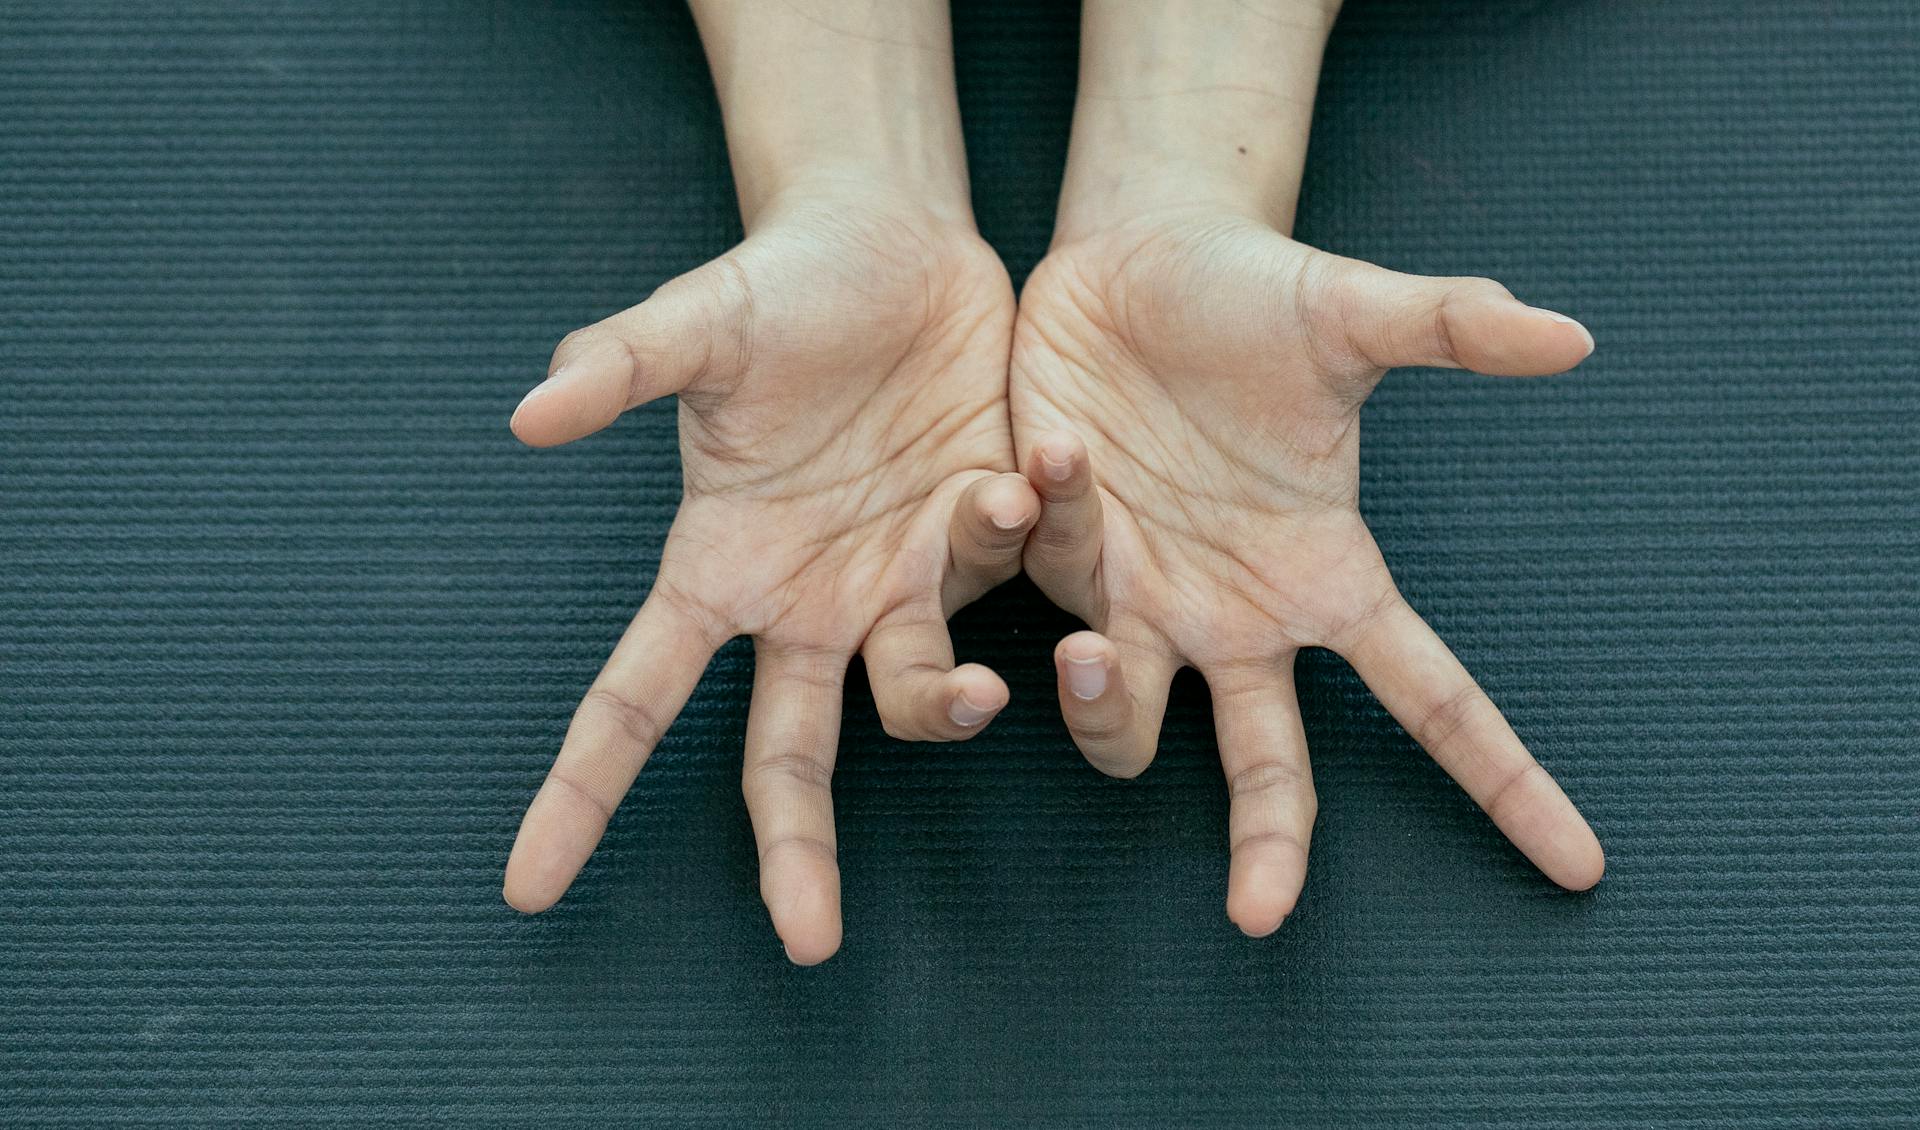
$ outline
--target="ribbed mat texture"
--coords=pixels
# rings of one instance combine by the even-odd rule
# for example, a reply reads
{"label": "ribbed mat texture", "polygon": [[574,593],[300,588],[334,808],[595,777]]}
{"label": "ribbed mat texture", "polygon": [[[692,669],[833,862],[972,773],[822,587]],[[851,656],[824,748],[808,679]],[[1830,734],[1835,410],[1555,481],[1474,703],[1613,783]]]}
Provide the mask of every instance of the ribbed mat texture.
{"label": "ribbed mat texture", "polygon": [[[975,742],[931,747],[886,739],[856,668],[835,784],[847,914],[845,951],[817,970],[790,968],[765,918],[737,776],[752,658],[743,641],[724,650],[565,903],[527,920],[498,898],[507,846],[576,702],[649,584],[679,491],[671,406],[653,406],[572,449],[522,450],[504,424],[556,341],[739,238],[718,113],[690,19],[668,0],[0,1],[0,26],[0,1124],[61,1127],[274,1125],[1912,1127],[1920,1121],[1920,9],[1910,0],[1355,0],[1330,47],[1298,235],[1406,271],[1487,275],[1592,327],[1599,351],[1571,377],[1526,383],[1415,371],[1389,377],[1364,416],[1364,506],[1399,579],[1593,821],[1609,851],[1608,879],[1587,897],[1552,890],[1330,655],[1307,654],[1299,673],[1322,806],[1305,900],[1280,935],[1249,942],[1224,918],[1225,804],[1203,683],[1180,678],[1157,765],[1128,783],[1086,768],[1056,718],[1049,648],[1074,623],[1017,580],[956,619],[958,652],[1006,674],[1015,705]],[[959,70],[980,224],[1021,277],[1046,249],[1071,110],[1077,13],[1063,4],[956,0]]]}

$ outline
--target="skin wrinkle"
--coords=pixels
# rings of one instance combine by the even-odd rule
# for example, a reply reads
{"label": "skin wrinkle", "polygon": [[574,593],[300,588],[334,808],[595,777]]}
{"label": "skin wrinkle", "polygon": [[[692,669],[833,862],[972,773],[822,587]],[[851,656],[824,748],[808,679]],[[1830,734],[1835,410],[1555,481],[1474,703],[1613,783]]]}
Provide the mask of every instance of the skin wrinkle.
{"label": "skin wrinkle", "polygon": [[[938,45],[912,40],[902,39],[858,31],[839,26],[813,13],[807,11],[795,0],[779,0],[790,13],[825,31],[861,43],[877,46],[906,48],[922,52],[932,52],[938,50]],[[879,4],[870,3],[867,8],[867,19],[870,25],[878,15]]]}
{"label": "skin wrinkle", "polygon": [[589,789],[572,779],[568,772],[556,766],[547,773],[547,780],[556,783],[582,799],[606,822],[610,822],[615,808],[608,802],[602,800]]}
{"label": "skin wrinkle", "polygon": [[758,850],[758,859],[764,873],[768,861],[778,850],[801,849],[837,869],[837,845],[820,836],[807,833],[793,832],[774,837]]}
{"label": "skin wrinkle", "polygon": [[1507,802],[1517,793],[1520,785],[1538,777],[1547,777],[1546,770],[1536,763],[1516,767],[1506,779],[1489,794],[1482,806],[1497,825],[1505,822]]}
{"label": "skin wrinkle", "polygon": [[[1022,549],[1040,587],[1103,632],[1117,687],[1077,719],[1063,678],[1062,711],[1089,758],[1117,773],[1138,773],[1153,757],[1171,675],[1189,661],[1222,682],[1248,674],[1245,702],[1218,696],[1228,734],[1232,917],[1268,930],[1298,897],[1298,869],[1267,845],[1306,852],[1317,800],[1296,752],[1298,719],[1253,692],[1289,694],[1296,647],[1353,632],[1365,637],[1353,665],[1397,718],[1421,718],[1414,730],[1538,859],[1582,859],[1565,811],[1508,808],[1542,802],[1533,765],[1484,696],[1398,597],[1358,509],[1358,408],[1386,365],[1437,345],[1524,370],[1567,335],[1533,314],[1518,335],[1482,280],[1417,280],[1315,252],[1272,229],[1290,223],[1319,47],[1279,15],[1223,5],[1201,24],[1184,7],[1086,1],[1082,96],[1053,245],[1016,307],[1005,268],[973,228],[948,60],[946,14],[916,2],[823,12],[792,3],[752,10],[693,0],[715,69],[748,239],[607,326],[627,353],[627,401],[688,378],[679,416],[684,488],[652,595],[582,705],[590,724],[569,729],[560,787],[624,780],[668,728],[706,661],[676,627],[754,636],[757,669],[743,774],[774,928],[799,961],[822,960],[841,939],[830,785],[846,667],[861,652],[887,733],[951,738],[954,695],[977,690],[1006,701],[997,675],[954,668],[943,616],[1005,575],[1011,546],[984,532],[983,503],[1004,515],[1013,495],[978,483],[1011,471],[1039,429],[1074,431],[1091,461],[1075,470],[1067,530],[1041,525]],[[509,867],[509,899],[530,908],[550,903],[597,836],[535,820],[591,823],[579,805],[546,804],[528,815],[528,857]],[[617,401],[610,367],[553,386],[578,398],[531,397],[515,430],[544,446]],[[1121,88],[1113,78],[1132,72],[1157,90]],[[612,802],[582,791],[604,823]]]}
{"label": "skin wrinkle", "polygon": [[834,768],[815,752],[803,749],[795,749],[762,756],[743,764],[743,792],[751,792],[757,787],[764,787],[765,778],[779,778],[805,788],[830,792]]}
{"label": "skin wrinkle", "polygon": [[[1084,536],[1099,538],[1091,569],[1074,574],[1037,565],[1030,541],[1029,567],[1043,591],[1112,640],[1130,693],[1150,702],[1181,662],[1198,666],[1212,683],[1236,671],[1269,673],[1307,646],[1352,639],[1360,649],[1342,649],[1396,717],[1422,718],[1411,734],[1480,797],[1489,778],[1500,781],[1499,817],[1525,851],[1542,859],[1598,858],[1590,833],[1570,806],[1513,818],[1543,795],[1524,783],[1540,771],[1517,739],[1476,729],[1498,712],[1403,602],[1358,509],[1359,407],[1385,370],[1353,362],[1423,363],[1433,346],[1434,309],[1465,293],[1460,280],[1403,277],[1306,248],[1230,207],[1209,215],[1169,207],[1056,246],[1027,285],[1016,330],[1009,398],[1018,438],[1069,429],[1088,449],[1100,511]],[[1234,917],[1254,930],[1265,929],[1292,908],[1299,878],[1262,845],[1287,845],[1304,854],[1316,800],[1306,767],[1274,765],[1270,760],[1238,765],[1230,780]],[[1134,718],[1076,708],[1062,693],[1069,728],[1089,760],[1102,769],[1136,769],[1152,752],[1158,715]],[[1473,332],[1533,330],[1539,320],[1509,299],[1505,312],[1489,297],[1486,312],[1474,306]],[[1239,717],[1240,744],[1271,721]],[[1486,348],[1484,341],[1462,340],[1456,319],[1452,349]],[[1228,694],[1215,703],[1222,725],[1236,707]],[[1550,353],[1519,364],[1551,372]],[[1071,530],[1052,529],[1046,537],[1071,547]],[[1246,886],[1273,881],[1295,884],[1286,890]],[[1236,746],[1229,757],[1262,756]]]}
{"label": "skin wrinkle", "polygon": [[651,750],[656,747],[667,727],[652,712],[649,704],[629,696],[612,684],[594,684],[583,696],[582,706],[596,706],[600,713],[611,718],[623,732],[633,747]]}
{"label": "skin wrinkle", "polygon": [[[1122,341],[1138,341],[1135,294],[1142,288],[1125,286],[1126,268],[1153,243],[1151,239],[1125,254],[1109,279],[1101,284],[1086,282],[1073,293],[1087,296],[1086,303],[1103,302],[1124,311],[1115,335]],[[1192,418],[1177,401],[1155,413],[1163,419],[1172,412],[1182,426],[1193,428],[1207,439],[1206,449],[1226,459],[1229,468],[1240,471],[1245,477],[1291,491],[1300,490],[1301,483],[1283,481],[1241,453],[1239,445],[1220,442],[1201,421]],[[1170,451],[1163,452],[1163,462],[1169,465],[1189,464],[1180,474],[1149,469],[1137,453],[1139,445],[1121,445],[1108,439],[1110,450],[1124,453],[1177,497],[1208,494],[1213,476],[1194,474],[1191,468],[1194,444],[1187,444],[1188,456],[1185,460],[1173,457]],[[1136,354],[1127,367],[1141,374],[1132,382],[1139,386],[1160,389],[1161,383],[1146,375],[1152,367]],[[1110,374],[1117,366],[1111,362],[1104,365],[1082,361],[1078,365],[1085,385],[1097,388],[1101,383],[1091,374],[1102,369]],[[1224,222],[1198,236],[1203,242],[1226,237],[1236,225]],[[1328,444],[1329,453],[1345,442],[1354,421],[1348,418]],[[1324,461],[1326,456],[1284,436],[1278,437],[1298,451]],[[1311,500],[1331,504],[1347,501],[1338,491],[1330,490]],[[1035,327],[1047,342],[1058,336],[1049,332],[1044,320],[1035,318]],[[1094,427],[1102,427],[1092,414],[1084,411],[1062,415],[1091,421]],[[1090,313],[1086,304],[1079,307],[1090,324],[1097,324],[1097,316]],[[1053,344],[1054,352],[1064,360],[1069,352]],[[1092,296],[1104,290],[1113,296],[1100,301]],[[1069,270],[1068,277],[1085,280],[1086,276]],[[1158,441],[1158,430],[1149,433],[1149,438]],[[1296,281],[1306,272],[1293,272]]]}
{"label": "skin wrinkle", "polygon": [[1410,731],[1411,735],[1424,746],[1432,748],[1444,745],[1460,731],[1481,708],[1492,706],[1480,688],[1467,683],[1430,707]]}
{"label": "skin wrinkle", "polygon": [[1143,102],[1216,93],[1233,93],[1259,96],[1291,106],[1300,106],[1300,100],[1291,95],[1250,84],[1228,83],[1216,83],[1176,89],[1123,94],[1083,91],[1077,96],[1082,99],[1102,102],[1121,103]]}

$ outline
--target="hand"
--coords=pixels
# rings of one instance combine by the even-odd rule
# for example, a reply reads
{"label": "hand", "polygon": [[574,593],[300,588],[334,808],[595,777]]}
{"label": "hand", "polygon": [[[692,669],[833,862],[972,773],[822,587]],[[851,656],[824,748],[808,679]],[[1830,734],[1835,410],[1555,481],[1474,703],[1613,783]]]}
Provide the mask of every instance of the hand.
{"label": "hand", "polygon": [[1253,217],[1169,206],[1057,246],[1034,272],[1020,299],[1009,387],[1016,444],[1044,507],[1025,554],[1026,568],[1047,595],[1096,629],[1067,637],[1056,650],[1061,709],[1079,747],[1098,768],[1122,777],[1140,773],[1153,758],[1171,676],[1190,664],[1208,678],[1231,801],[1228,915],[1250,935],[1277,930],[1301,891],[1316,804],[1291,674],[1298,649],[1323,645],[1346,658],[1391,712],[1543,872],[1566,888],[1587,889],[1601,878],[1604,856],[1589,827],[1456,659],[1400,595],[1358,510],[1358,410],[1390,366],[1446,366],[1512,376],[1559,373],[1591,352],[1591,337],[1569,318],[1523,305],[1491,280],[1408,276],[1304,247]]}
{"label": "hand", "polygon": [[1001,262],[967,225],[917,210],[911,200],[810,194],[759,205],[753,234],[732,252],[662,287],[644,303],[571,335],[556,349],[549,379],[528,395],[511,422],[517,436],[536,447],[568,442],[603,428],[627,408],[678,393],[684,492],[651,594],[579,707],[551,772],[528,810],[507,867],[505,899],[525,912],[554,904],[592,852],[614,810],[721,643],[738,634],[754,636],[756,664],[742,783],[760,852],[762,894],[791,959],[805,965],[830,957],[842,939],[830,791],[845,670],[854,652],[864,655],[881,719],[890,735],[911,740],[958,740],[976,734],[1008,701],[1001,678],[976,663],[956,668],[945,618],[1015,572],[1039,502],[1013,466],[1004,390],[1013,296]]}

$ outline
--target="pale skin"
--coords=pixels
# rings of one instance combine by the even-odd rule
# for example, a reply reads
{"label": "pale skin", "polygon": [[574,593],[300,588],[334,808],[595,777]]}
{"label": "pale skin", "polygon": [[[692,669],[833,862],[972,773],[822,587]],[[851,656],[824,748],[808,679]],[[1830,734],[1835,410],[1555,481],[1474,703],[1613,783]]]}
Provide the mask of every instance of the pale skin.
{"label": "pale skin", "polygon": [[1291,671],[1300,647],[1327,646],[1347,659],[1388,709],[1551,880],[1578,890],[1598,883],[1605,863],[1594,833],[1457,660],[1400,595],[1358,509],[1358,410],[1389,367],[1442,366],[1510,376],[1557,374],[1587,357],[1594,342],[1571,317],[1526,306],[1489,279],[1412,277],[1318,251],[1289,239],[1322,47],[1335,6],[1317,3],[1175,5],[1089,0],[1084,7],[1080,91],[1055,243],[1022,291],[1011,365],[1010,400],[1020,464],[1044,500],[1024,565],[1048,596],[1091,625],[1056,647],[1060,706],[1079,747],[1094,765],[1114,775],[1135,776],[1153,759],[1171,676],[1189,665],[1208,679],[1230,804],[1227,915],[1249,935],[1271,934],[1292,910],[1303,885],[1316,804]]}
{"label": "pale skin", "polygon": [[651,594],[576,712],[552,771],[528,810],[507,866],[505,899],[528,913],[553,905],[585,863],[622,798],[723,641],[751,635],[756,663],[741,779],[759,850],[762,894],[786,953],[800,965],[826,960],[841,944],[840,894],[830,790],[847,665],[863,655],[883,725],[899,739],[948,741],[977,734],[1009,701],[1005,682],[980,664],[956,665],[945,619],[1016,571],[1039,501],[1014,468],[1004,385],[1014,305],[1006,271],[971,223],[943,4],[875,4],[853,37],[799,9],[695,3],[725,114],[748,238],[718,260],[665,285],[644,303],[570,335],[556,350],[548,378],[515,411],[513,431],[535,447],[578,440],[636,405],[677,393],[684,492]]}
{"label": "pale skin", "polygon": [[1301,892],[1315,804],[1291,675],[1298,648],[1326,645],[1347,658],[1389,709],[1551,879],[1573,889],[1597,883],[1604,863],[1594,834],[1452,655],[1401,598],[1358,512],[1358,408],[1388,367],[1434,364],[1508,375],[1559,373],[1588,355],[1592,338],[1569,318],[1527,307],[1487,280],[1410,277],[1316,251],[1288,239],[1328,4],[1184,6],[1093,0],[1085,5],[1081,89],[1054,247],[1015,303],[1004,271],[971,222],[943,2],[735,5],[694,2],[723,107],[748,238],[731,252],[560,343],[547,379],[515,411],[513,431],[535,447],[570,442],[659,396],[678,395],[684,493],[652,592],[577,710],[552,770],[529,808],[507,866],[506,901],[530,913],[554,904],[587,860],[620,801],[722,642],[753,636],[756,665],[742,780],[760,854],[762,895],[787,954],[800,965],[826,960],[842,941],[830,787],[846,665],[861,654],[887,731],[907,740],[961,740],[981,731],[1009,701],[1005,683],[983,666],[957,663],[944,620],[1023,566],[1053,600],[1091,625],[1056,647],[1060,706],[1076,743],[1098,769],[1131,777],[1152,761],[1171,675],[1194,665],[1210,684],[1231,804],[1228,916],[1250,935],[1276,930]]}

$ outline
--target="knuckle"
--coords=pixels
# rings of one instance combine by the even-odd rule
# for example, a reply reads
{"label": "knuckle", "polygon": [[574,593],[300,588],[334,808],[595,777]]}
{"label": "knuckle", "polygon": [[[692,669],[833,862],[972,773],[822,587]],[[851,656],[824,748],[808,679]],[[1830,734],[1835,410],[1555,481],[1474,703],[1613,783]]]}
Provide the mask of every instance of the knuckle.
{"label": "knuckle", "polygon": [[1427,709],[1413,728],[1412,735],[1423,747],[1432,750],[1445,744],[1465,727],[1475,714],[1490,702],[1478,686],[1470,684],[1451,693]]}
{"label": "knuckle", "polygon": [[1301,787],[1305,775],[1299,767],[1278,761],[1269,761],[1249,765],[1235,772],[1228,780],[1228,791],[1231,799],[1242,800],[1273,792],[1294,792]]}
{"label": "knuckle", "polygon": [[816,857],[833,866],[837,866],[837,850],[835,845],[824,837],[813,833],[793,832],[772,837],[760,846],[758,856],[763,866],[776,854],[782,852],[795,852]]}
{"label": "knuckle", "polygon": [[815,751],[795,749],[764,756],[748,762],[743,771],[743,790],[750,796],[760,789],[798,786],[810,790],[830,790],[832,765]]}
{"label": "knuckle", "polygon": [[1063,554],[1073,551],[1085,542],[1085,537],[1071,522],[1060,520],[1042,522],[1036,526],[1026,544],[1030,550],[1056,554]]}
{"label": "knuckle", "polygon": [[588,784],[576,778],[571,772],[557,766],[548,773],[548,780],[578,798],[599,814],[606,821],[610,821],[614,812],[614,805],[606,800]]}
{"label": "knuckle", "polygon": [[1093,746],[1106,755],[1117,756],[1130,735],[1124,721],[1101,713],[1071,720],[1069,726],[1074,736],[1085,745]]}
{"label": "knuckle", "polygon": [[555,347],[549,369],[550,373],[562,368],[566,363],[584,353],[600,347],[614,335],[598,323],[576,329],[563,336]]}
{"label": "knuckle", "polygon": [[723,381],[735,380],[750,368],[756,318],[756,301],[747,271],[734,257],[724,256],[712,264],[713,270],[701,273],[704,292],[711,318],[708,328],[709,351],[704,369],[709,377]]}
{"label": "knuckle", "polygon": [[1400,603],[1399,591],[1389,583],[1381,591],[1352,612],[1335,616],[1326,635],[1328,642],[1338,647],[1349,648],[1357,645],[1371,632],[1385,621],[1386,614]]}
{"label": "knuckle", "polygon": [[1236,855],[1246,850],[1273,849],[1295,853],[1303,857],[1307,856],[1307,848],[1300,836],[1286,829],[1268,829],[1257,832],[1247,833],[1236,838],[1230,846],[1230,853]]}
{"label": "knuckle", "polygon": [[880,718],[883,731],[894,740],[911,742],[928,740],[927,729],[915,719],[896,712],[882,710]]}
{"label": "knuckle", "polygon": [[1478,276],[1466,276],[1456,280],[1448,297],[1461,299],[1502,301],[1512,299],[1513,295],[1507,287],[1490,278]]}
{"label": "knuckle", "polygon": [[1489,816],[1497,823],[1501,821],[1507,809],[1511,808],[1523,785],[1536,774],[1544,774],[1545,770],[1537,763],[1530,761],[1517,767],[1489,794],[1484,807]]}
{"label": "knuckle", "polygon": [[581,710],[603,713],[613,721],[630,741],[650,751],[664,734],[668,724],[651,707],[610,687],[597,685],[590,688],[583,698]]}

